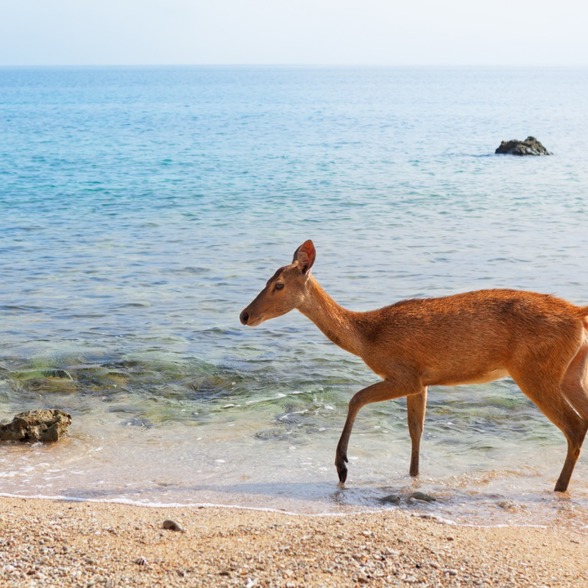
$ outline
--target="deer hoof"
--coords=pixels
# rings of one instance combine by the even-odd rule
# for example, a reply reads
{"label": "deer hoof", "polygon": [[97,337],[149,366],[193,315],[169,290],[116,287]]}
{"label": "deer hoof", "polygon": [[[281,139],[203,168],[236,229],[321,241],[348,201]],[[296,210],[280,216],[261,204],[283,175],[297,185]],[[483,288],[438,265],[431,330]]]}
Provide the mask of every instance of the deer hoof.
{"label": "deer hoof", "polygon": [[347,476],[348,471],[346,465],[345,467],[345,462],[347,462],[347,459],[343,459],[345,460],[341,462],[337,464],[336,464],[339,480],[339,481],[341,485],[345,483]]}

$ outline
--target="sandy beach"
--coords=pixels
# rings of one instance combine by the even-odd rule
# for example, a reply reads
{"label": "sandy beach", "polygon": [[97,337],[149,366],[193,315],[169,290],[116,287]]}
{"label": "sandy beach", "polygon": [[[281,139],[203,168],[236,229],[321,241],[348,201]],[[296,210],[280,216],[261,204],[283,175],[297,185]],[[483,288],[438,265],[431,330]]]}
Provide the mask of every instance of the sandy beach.
{"label": "sandy beach", "polygon": [[73,587],[110,586],[284,586],[500,586],[588,586],[588,536],[583,532],[566,528],[510,527],[481,528],[451,525],[434,519],[387,510],[375,513],[325,516],[290,515],[285,513],[223,508],[149,508],[121,504],[0,498],[0,585],[8,587],[49,586]]}

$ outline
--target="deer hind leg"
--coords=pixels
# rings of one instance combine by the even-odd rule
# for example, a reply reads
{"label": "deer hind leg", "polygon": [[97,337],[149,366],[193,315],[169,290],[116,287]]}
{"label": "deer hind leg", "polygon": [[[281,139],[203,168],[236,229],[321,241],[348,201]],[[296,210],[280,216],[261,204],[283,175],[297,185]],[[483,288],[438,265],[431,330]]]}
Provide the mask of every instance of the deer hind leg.
{"label": "deer hind leg", "polygon": [[411,438],[412,448],[411,446],[410,476],[415,477],[419,475],[419,467],[420,443],[424,427],[427,398],[427,389],[425,386],[421,393],[414,394],[407,396],[407,413],[409,432]]}
{"label": "deer hind leg", "polygon": [[355,419],[360,409],[367,404],[377,402],[394,399],[412,394],[417,394],[422,392],[422,385],[417,381],[410,379],[409,382],[398,380],[385,380],[367,387],[356,393],[349,402],[348,412],[345,424],[337,446],[335,463],[341,485],[345,482],[347,477],[347,468],[346,463],[348,463],[347,452],[350,437]]}
{"label": "deer hind leg", "polygon": [[562,391],[567,400],[586,422],[588,419],[588,340],[580,348],[568,367],[562,381]]}
{"label": "deer hind leg", "polygon": [[555,490],[565,491],[572,473],[575,464],[580,454],[582,444],[588,428],[588,341],[582,346],[568,367],[561,384],[562,393],[567,401],[578,415],[582,422],[578,427],[572,442],[568,437],[568,456],[566,464],[570,463],[567,470],[565,465]]}
{"label": "deer hind leg", "polygon": [[562,492],[566,491],[577,460],[580,454],[581,447],[588,428],[588,421],[578,414],[568,402],[559,382],[552,382],[549,377],[536,372],[529,375],[521,375],[511,374],[521,389],[538,407],[551,422],[560,429],[566,438],[568,447],[565,461],[555,487],[555,492]]}

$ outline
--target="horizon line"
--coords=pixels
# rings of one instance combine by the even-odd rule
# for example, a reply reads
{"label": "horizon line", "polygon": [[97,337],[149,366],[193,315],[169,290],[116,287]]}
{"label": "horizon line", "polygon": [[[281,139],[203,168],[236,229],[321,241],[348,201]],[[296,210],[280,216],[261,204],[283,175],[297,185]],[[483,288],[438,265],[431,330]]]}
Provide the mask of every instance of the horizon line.
{"label": "horizon line", "polygon": [[257,67],[262,68],[266,67],[283,68],[584,68],[588,67],[588,63],[582,64],[498,64],[454,64],[450,63],[442,64],[421,64],[417,63],[411,64],[341,63],[232,63],[169,63],[164,63],[47,63],[25,64],[0,64],[0,68],[90,68],[94,67],[98,68],[153,67],[204,67],[208,68],[219,67]]}

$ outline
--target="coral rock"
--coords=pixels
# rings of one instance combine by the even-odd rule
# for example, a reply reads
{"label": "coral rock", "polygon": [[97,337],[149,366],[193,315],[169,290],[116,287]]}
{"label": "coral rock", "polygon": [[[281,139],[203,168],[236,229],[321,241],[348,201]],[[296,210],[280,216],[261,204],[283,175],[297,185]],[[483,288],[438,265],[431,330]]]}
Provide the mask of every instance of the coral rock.
{"label": "coral rock", "polygon": [[7,424],[0,425],[0,441],[45,442],[53,442],[57,441],[64,435],[72,420],[70,415],[57,409],[43,409],[25,412],[18,414],[14,417],[13,421]]}

